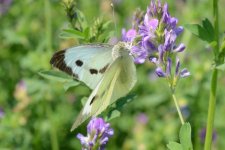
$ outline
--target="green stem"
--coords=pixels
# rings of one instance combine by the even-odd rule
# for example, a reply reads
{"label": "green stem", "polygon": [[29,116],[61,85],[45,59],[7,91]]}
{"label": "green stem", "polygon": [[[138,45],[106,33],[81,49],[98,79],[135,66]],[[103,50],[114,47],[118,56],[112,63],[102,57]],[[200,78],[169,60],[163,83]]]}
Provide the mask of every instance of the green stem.
{"label": "green stem", "polygon": [[[212,75],[211,83],[210,96],[208,110],[207,126],[206,135],[205,141],[204,150],[209,150],[211,149],[213,130],[214,120],[216,105],[216,101],[217,83],[218,73],[217,69],[214,69]],[[218,4],[218,0],[213,0],[213,7],[214,25],[214,30],[215,30],[214,34],[215,40],[217,43],[214,49],[215,55],[215,59],[216,65],[218,62],[219,56],[219,44],[220,46],[219,39],[219,21]]]}
{"label": "green stem", "polygon": [[172,95],[177,111],[182,125],[184,124],[184,120],[179,106],[175,95],[173,92]]}
{"label": "green stem", "polygon": [[217,70],[215,69],[214,68],[211,82],[211,84],[210,97],[208,109],[207,127],[206,133],[205,144],[204,150],[209,150],[211,149],[212,139],[213,130],[214,120],[215,113],[216,101],[216,97],[217,81]]}
{"label": "green stem", "polygon": [[218,12],[219,14],[218,9],[218,0],[213,0],[213,11],[214,25],[214,36],[215,40],[217,43],[215,49],[214,49],[216,60],[218,60],[218,57],[217,59],[219,52],[219,44],[220,46],[219,39],[219,16]]}

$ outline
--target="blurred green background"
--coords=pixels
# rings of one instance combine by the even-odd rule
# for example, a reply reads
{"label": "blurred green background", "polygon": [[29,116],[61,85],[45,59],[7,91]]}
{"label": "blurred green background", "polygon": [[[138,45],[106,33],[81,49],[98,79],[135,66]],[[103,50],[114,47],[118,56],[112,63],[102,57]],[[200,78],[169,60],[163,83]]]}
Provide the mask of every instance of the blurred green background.
{"label": "blurred green background", "polygon": [[[61,30],[69,25],[64,8],[61,0],[0,0],[0,150],[27,150],[32,149],[43,150],[51,149],[55,150],[62,149],[81,149],[81,145],[76,137],[76,133],[81,133],[86,134],[86,124],[71,133],[70,128],[82,105],[80,102],[81,98],[90,94],[90,90],[86,87],[81,85],[70,89],[65,92],[61,83],[45,79],[38,75],[39,71],[52,69],[49,61],[53,53],[57,50],[73,46],[77,44],[76,39],[60,39],[59,35]],[[154,74],[154,67],[150,62],[143,65],[137,65],[138,81],[131,93],[135,93],[137,95],[134,100],[126,105],[122,112],[122,116],[111,121],[111,126],[114,128],[115,134],[107,145],[107,149],[112,150],[120,149],[127,150],[165,150],[168,141],[177,140],[180,123],[175,107],[171,98],[169,89],[166,83],[163,79],[158,79]],[[182,67],[188,68],[192,75],[180,81],[176,93],[183,111],[186,120],[190,122],[192,126],[193,141],[195,150],[202,149],[203,143],[200,135],[204,130],[206,122],[210,84],[212,60],[212,51],[206,43],[201,41],[186,30],[179,40],[186,44],[186,51],[180,56],[182,61]],[[137,7],[145,10],[149,4],[149,0],[114,0],[115,14],[114,20],[109,0],[76,0],[77,6],[86,16],[91,26],[96,18],[102,17],[106,20],[111,20],[117,24],[115,37],[121,37],[120,32],[123,27],[130,28],[132,16]],[[170,14],[179,19],[179,25],[194,23],[200,23],[201,20],[207,17],[212,21],[212,2],[208,0],[168,0]],[[216,137],[213,143],[213,149],[218,150],[224,149],[225,145],[225,118],[222,117],[225,112],[225,105],[224,96],[225,78],[222,72],[219,76],[218,95],[218,99],[215,122],[215,133]],[[225,11],[221,6],[225,6],[225,1],[220,1],[220,30],[222,34],[225,29],[224,23],[225,19],[223,15]]]}

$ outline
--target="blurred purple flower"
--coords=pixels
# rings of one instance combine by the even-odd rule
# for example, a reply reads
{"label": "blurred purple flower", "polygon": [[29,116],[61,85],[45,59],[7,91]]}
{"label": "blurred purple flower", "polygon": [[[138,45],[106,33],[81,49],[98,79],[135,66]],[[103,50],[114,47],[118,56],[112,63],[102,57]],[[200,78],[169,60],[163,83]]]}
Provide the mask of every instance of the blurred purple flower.
{"label": "blurred purple flower", "polygon": [[4,14],[8,9],[12,1],[13,0],[0,0],[0,15]]}
{"label": "blurred purple flower", "polygon": [[[206,128],[202,128],[199,135],[200,139],[200,140],[203,144],[205,141],[206,132]],[[215,130],[214,129],[212,137],[212,141],[215,142],[217,138],[217,134]]]}
{"label": "blurred purple flower", "polygon": [[92,118],[87,127],[87,131],[88,133],[86,137],[79,133],[77,136],[77,137],[80,141],[84,150],[89,149],[87,150],[94,148],[92,147],[97,147],[98,149],[99,150],[104,150],[107,143],[110,137],[113,136],[114,132],[112,128],[110,128],[110,124],[105,122],[102,118]]}
{"label": "blurred purple flower", "polygon": [[4,114],[5,114],[3,109],[0,107],[0,119],[3,118]]}
{"label": "blurred purple flower", "polygon": [[140,113],[137,117],[137,119],[138,123],[143,124],[147,124],[148,120],[148,116],[144,113]]}

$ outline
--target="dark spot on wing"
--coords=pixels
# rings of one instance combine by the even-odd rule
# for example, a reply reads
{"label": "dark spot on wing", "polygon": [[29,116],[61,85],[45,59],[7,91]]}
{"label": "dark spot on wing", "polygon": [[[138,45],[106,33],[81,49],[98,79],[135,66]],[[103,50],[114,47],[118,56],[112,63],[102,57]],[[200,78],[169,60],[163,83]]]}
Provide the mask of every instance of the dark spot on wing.
{"label": "dark spot on wing", "polygon": [[91,69],[89,70],[91,74],[98,74],[98,70],[94,69]]}
{"label": "dark spot on wing", "polygon": [[66,72],[67,74],[71,75],[76,78],[78,79],[78,75],[74,73],[73,74],[72,68],[67,66],[64,60],[65,58],[65,54],[66,50],[60,50],[62,51],[57,51],[52,57],[50,61],[50,64],[62,71]]}
{"label": "dark spot on wing", "polygon": [[80,60],[78,60],[75,62],[77,66],[81,67],[83,64],[84,63]]}
{"label": "dark spot on wing", "polygon": [[90,104],[91,105],[93,103],[97,96],[94,96],[91,101]]}
{"label": "dark spot on wing", "polygon": [[108,68],[109,64],[107,64],[107,65],[103,67],[103,68],[98,71],[103,74],[106,70]]}

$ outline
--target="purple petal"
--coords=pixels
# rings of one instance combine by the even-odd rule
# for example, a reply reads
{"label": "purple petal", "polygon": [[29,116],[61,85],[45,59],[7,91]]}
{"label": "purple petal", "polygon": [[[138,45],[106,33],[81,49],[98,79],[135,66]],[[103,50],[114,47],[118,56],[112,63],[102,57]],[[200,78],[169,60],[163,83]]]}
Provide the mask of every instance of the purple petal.
{"label": "purple petal", "polygon": [[178,19],[174,17],[172,17],[171,19],[170,17],[169,24],[170,28],[173,29],[175,28],[178,22]]}
{"label": "purple petal", "polygon": [[104,138],[100,140],[100,144],[103,145],[101,144],[106,144],[109,140],[109,138],[108,137],[104,137]]}
{"label": "purple petal", "polygon": [[184,51],[185,47],[186,48],[184,44],[182,43],[176,47],[173,51],[174,52],[180,52]]}
{"label": "purple petal", "polygon": [[158,64],[158,61],[156,57],[151,57],[149,58],[150,62],[151,62],[155,64]]}
{"label": "purple petal", "polygon": [[166,77],[166,73],[159,67],[158,67],[155,72],[156,73],[158,77]]}
{"label": "purple petal", "polygon": [[129,41],[134,41],[132,40],[136,37],[137,33],[135,29],[131,29],[127,31],[126,36]]}
{"label": "purple petal", "polygon": [[171,74],[171,66],[172,62],[170,58],[168,58],[167,63],[166,72],[167,76],[170,76]]}
{"label": "purple petal", "polygon": [[183,78],[190,76],[190,73],[186,68],[184,69],[180,72],[180,76]]}
{"label": "purple petal", "polygon": [[122,41],[128,42],[132,42],[135,38],[137,34],[136,30],[134,29],[129,29],[126,33],[126,30],[124,29],[122,29]]}
{"label": "purple petal", "polygon": [[159,45],[158,49],[159,53],[159,63],[163,62],[164,52],[164,46],[163,45]]}
{"label": "purple petal", "polygon": [[134,62],[138,64],[144,63],[148,55],[147,51],[142,47],[140,46],[135,46],[131,48],[131,53],[134,57]]}
{"label": "purple petal", "polygon": [[89,145],[88,142],[88,138],[79,133],[78,133],[76,137],[79,139],[82,145]]}
{"label": "purple petal", "polygon": [[149,28],[153,30],[151,31],[155,31],[158,26],[158,19],[151,19],[148,23]]}
{"label": "purple petal", "polygon": [[154,42],[151,42],[149,37],[148,37],[144,38],[144,39],[142,43],[143,46],[148,52],[153,53],[151,52],[156,51],[156,46],[152,43]]}
{"label": "purple petal", "polygon": [[179,58],[177,58],[176,63],[176,68],[175,75],[178,76],[179,74],[180,65],[180,61]]}
{"label": "purple petal", "polygon": [[180,26],[172,30],[176,33],[177,36],[181,34],[183,32],[183,28],[184,27]]}

